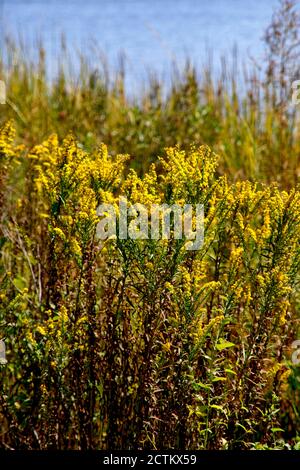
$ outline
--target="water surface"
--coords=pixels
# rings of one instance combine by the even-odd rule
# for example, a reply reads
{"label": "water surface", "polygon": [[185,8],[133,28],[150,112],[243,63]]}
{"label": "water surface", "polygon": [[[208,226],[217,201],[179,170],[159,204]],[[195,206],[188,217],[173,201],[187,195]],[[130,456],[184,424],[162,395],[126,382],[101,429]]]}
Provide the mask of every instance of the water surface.
{"label": "water surface", "polygon": [[42,38],[46,50],[50,58],[50,70],[55,66],[53,59],[59,55],[62,32],[73,51],[89,52],[92,64],[98,61],[96,54],[91,54],[91,44],[97,44],[97,49],[102,51],[114,69],[119,65],[120,52],[124,52],[127,72],[133,85],[141,80],[149,70],[155,70],[161,76],[169,73],[170,65],[174,59],[181,65],[187,56],[198,66],[207,60],[207,47],[212,51],[215,59],[232,49],[235,43],[238,47],[240,56],[246,58],[251,54],[257,56],[263,53],[262,35],[274,8],[279,3],[275,0],[197,0],[32,0],[0,0],[1,36],[7,34],[22,38],[28,48],[35,46],[37,38]]}

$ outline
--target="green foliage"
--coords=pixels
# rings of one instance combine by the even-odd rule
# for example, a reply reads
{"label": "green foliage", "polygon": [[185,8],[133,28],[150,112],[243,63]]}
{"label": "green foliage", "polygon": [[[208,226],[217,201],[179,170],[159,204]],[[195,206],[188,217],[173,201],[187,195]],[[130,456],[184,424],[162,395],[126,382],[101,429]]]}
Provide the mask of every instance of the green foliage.
{"label": "green foliage", "polygon": [[[292,440],[299,431],[298,421],[291,416],[299,398],[289,395],[299,388],[296,376],[289,374],[286,350],[297,334],[297,310],[299,278],[300,190],[280,191],[275,184],[269,187],[247,182],[229,183],[226,178],[215,176],[218,158],[206,147],[192,147],[187,151],[172,147],[142,178],[133,170],[125,177],[126,156],[110,157],[104,144],[95,152],[86,152],[70,135],[60,144],[55,134],[29,151],[13,145],[11,124],[7,124],[0,133],[3,173],[3,214],[9,214],[1,220],[1,337],[5,337],[8,363],[1,370],[0,412],[2,417],[2,444],[14,448],[102,448],[106,449],[155,448],[185,448],[196,449],[251,448],[257,441],[263,446],[275,446],[285,419],[290,422],[287,438]],[[186,240],[123,240],[118,238],[101,242],[95,238],[97,204],[107,202],[117,205],[119,194],[126,195],[129,204],[205,204],[205,240],[201,249],[192,252],[185,249]],[[24,176],[15,180],[15,168]]]}
{"label": "green foliage", "polygon": [[[300,421],[299,411],[300,397],[299,365],[292,363],[293,341],[299,338],[300,193],[299,188],[300,157],[299,120],[295,109],[289,108],[289,73],[298,47],[297,16],[290,1],[282,0],[281,9],[266,32],[267,54],[263,77],[254,65],[241,82],[236,68],[218,78],[209,67],[199,75],[189,64],[166,91],[162,83],[153,80],[140,96],[126,96],[122,73],[113,81],[106,71],[98,72],[82,61],[79,76],[73,79],[62,62],[59,75],[52,83],[47,80],[44,50],[40,50],[39,64],[20,58],[20,49],[8,41],[0,67],[0,73],[7,86],[7,104],[0,106],[0,340],[5,339],[7,362],[0,361],[0,447],[19,449],[299,449]],[[96,239],[97,207],[102,202],[118,206],[118,195],[126,196],[129,204],[203,204],[205,213],[205,240],[198,251],[186,251],[186,240],[125,240],[118,238],[100,242]]]}

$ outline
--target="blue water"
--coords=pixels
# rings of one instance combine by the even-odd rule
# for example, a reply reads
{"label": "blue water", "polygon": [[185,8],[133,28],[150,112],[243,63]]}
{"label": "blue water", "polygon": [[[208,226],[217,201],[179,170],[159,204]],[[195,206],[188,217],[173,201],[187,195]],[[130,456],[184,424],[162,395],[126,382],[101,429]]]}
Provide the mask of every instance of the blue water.
{"label": "blue water", "polygon": [[[127,73],[133,86],[141,81],[149,70],[154,71],[162,78],[169,73],[171,63],[176,60],[180,67],[187,55],[195,65],[199,66],[207,60],[207,47],[213,54],[214,62],[218,63],[218,58],[232,50],[234,44],[238,46],[239,54],[245,60],[251,55],[256,57],[263,54],[263,44],[261,40],[265,28],[270,20],[274,7],[278,4],[278,0],[116,0],[0,0],[1,36],[9,34],[22,39],[28,49],[34,49],[37,39],[42,39],[50,59],[48,66],[53,73],[55,66],[54,58],[59,54],[62,32],[73,51],[87,53],[93,66],[99,64],[99,56],[105,56],[113,70],[118,66],[121,51],[124,53]],[[98,48],[91,50],[96,43]]]}

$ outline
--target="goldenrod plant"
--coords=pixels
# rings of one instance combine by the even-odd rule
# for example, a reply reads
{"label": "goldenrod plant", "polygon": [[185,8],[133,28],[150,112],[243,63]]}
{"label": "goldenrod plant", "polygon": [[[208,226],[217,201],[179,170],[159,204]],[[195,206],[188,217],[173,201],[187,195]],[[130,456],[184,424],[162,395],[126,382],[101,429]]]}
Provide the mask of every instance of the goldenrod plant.
{"label": "goldenrod plant", "polygon": [[[29,150],[13,143],[13,124],[9,121],[0,131],[2,212],[1,227],[1,337],[5,338],[7,364],[1,367],[1,443],[11,448],[78,449],[188,448],[195,449],[252,448],[257,443],[275,446],[279,438],[296,439],[299,426],[290,415],[296,406],[291,379],[298,369],[290,362],[289,349],[298,332],[299,280],[300,188],[282,192],[276,184],[268,186],[247,181],[232,183],[217,174],[218,157],[206,146],[192,147],[187,151],[170,147],[142,178],[133,170],[125,172],[128,155],[110,156],[105,145],[87,153],[71,134],[61,144],[56,134]],[[126,196],[128,203],[203,204],[205,215],[205,239],[200,249],[188,252],[185,239],[134,240],[115,237],[99,241],[96,236],[98,204],[105,202],[118,208],[119,195]],[[281,429],[289,419],[289,430]]]}
{"label": "goldenrod plant", "polygon": [[[36,64],[9,40],[0,63],[0,77],[5,86],[5,102],[0,109],[0,447],[11,449],[159,449],[300,449],[300,365],[299,290],[300,257],[299,116],[288,95],[295,89],[288,82],[297,51],[298,17],[291,1],[281,0],[281,8],[265,33],[266,61],[260,71],[253,63],[241,83],[235,68],[229,74],[224,61],[220,79],[209,67],[199,74],[189,63],[183,73],[175,75],[169,88],[153,80],[138,97],[126,93],[123,73],[112,81],[106,69],[102,73],[89,67],[83,60],[79,76],[73,79],[62,62],[59,76],[49,81],[43,47]],[[193,248],[186,231],[176,237],[173,211],[167,236],[163,236],[161,212],[157,236],[137,237],[124,236],[121,213],[125,199],[129,224],[137,225],[141,204],[148,215],[154,207],[203,207],[204,238]],[[99,224],[108,219],[110,207],[115,217],[116,230],[105,238],[99,236]],[[188,230],[198,230],[194,217]]]}

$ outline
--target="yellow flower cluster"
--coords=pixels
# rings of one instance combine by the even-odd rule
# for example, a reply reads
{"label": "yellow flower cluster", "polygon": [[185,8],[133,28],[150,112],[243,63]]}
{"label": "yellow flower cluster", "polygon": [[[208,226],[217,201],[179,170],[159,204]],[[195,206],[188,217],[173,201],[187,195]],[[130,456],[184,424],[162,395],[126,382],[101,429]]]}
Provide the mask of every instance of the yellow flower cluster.
{"label": "yellow flower cluster", "polygon": [[[214,407],[214,414],[219,409],[218,392],[223,390],[229,406],[233,406],[251,390],[251,397],[257,390],[263,403],[263,390],[282,368],[276,362],[279,355],[275,344],[280,338],[283,352],[296,319],[299,294],[299,257],[300,195],[299,188],[284,193],[275,185],[266,187],[246,181],[231,183],[224,177],[215,176],[217,157],[206,147],[193,147],[185,151],[178,148],[167,148],[165,157],[156,162],[142,178],[132,169],[125,178],[123,170],[127,156],[110,156],[105,145],[89,154],[70,134],[60,145],[57,136],[53,136],[34,148],[24,160],[30,169],[27,184],[32,184],[32,208],[19,206],[21,215],[16,224],[6,227],[1,283],[7,287],[5,294],[0,293],[4,321],[16,346],[10,354],[23,354],[29,370],[33,355],[44,376],[51,378],[40,386],[45,402],[56,394],[51,384],[61,380],[62,385],[71,390],[68,407],[79,393],[73,386],[75,376],[83,376],[76,385],[82,387],[82,396],[88,396],[89,380],[96,380],[98,384],[115,382],[126,398],[137,397],[143,383],[139,382],[141,371],[149,367],[149,383],[158,384],[161,378],[172,387],[177,387],[175,360],[185,377],[182,383],[190,387],[190,404],[195,401],[194,388],[200,387],[203,407]],[[204,244],[197,250],[185,251],[185,240],[170,237],[163,240],[130,240],[119,237],[116,242],[105,241],[102,248],[96,240],[97,208],[101,203],[113,204],[118,214],[119,195],[127,197],[128,206],[138,203],[148,206],[152,204],[204,204]],[[0,155],[14,155],[12,124],[7,124],[0,132]],[[13,361],[12,369],[16,377],[21,373]],[[108,374],[112,365],[112,377],[104,377],[102,373]],[[132,410],[136,404],[132,402],[127,409]],[[21,200],[26,198],[18,187]],[[205,396],[211,394],[206,405]],[[124,374],[123,363],[128,370]]]}
{"label": "yellow flower cluster", "polygon": [[15,135],[15,130],[12,121],[9,121],[3,125],[0,129],[0,159],[1,159],[5,156],[14,156],[15,154],[15,150],[16,150],[13,144],[14,139]]}
{"label": "yellow flower cluster", "polygon": [[187,152],[183,151],[178,148],[168,148],[166,151],[166,157],[160,159],[161,166],[163,171],[161,179],[163,186],[172,189],[172,197],[173,201],[184,200],[187,202],[192,202],[197,199],[207,191],[211,182],[212,182],[219,158],[206,146],[202,146],[198,148],[193,147]]}
{"label": "yellow flower cluster", "polygon": [[101,145],[98,150],[90,154],[86,153],[76,142],[73,136],[69,135],[60,146],[56,135],[52,135],[48,140],[33,149],[29,156],[33,160],[36,175],[35,182],[40,199],[40,208],[39,213],[41,218],[48,220],[49,233],[55,241],[58,251],[59,242],[63,242],[63,249],[69,251],[80,263],[83,253],[83,246],[99,220],[96,213],[97,206],[101,203],[115,203],[114,191],[118,190],[122,178],[124,163],[128,157],[121,155],[111,158],[105,145]]}

